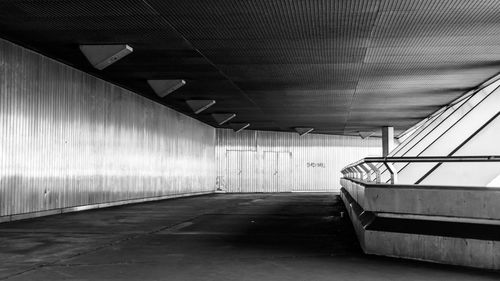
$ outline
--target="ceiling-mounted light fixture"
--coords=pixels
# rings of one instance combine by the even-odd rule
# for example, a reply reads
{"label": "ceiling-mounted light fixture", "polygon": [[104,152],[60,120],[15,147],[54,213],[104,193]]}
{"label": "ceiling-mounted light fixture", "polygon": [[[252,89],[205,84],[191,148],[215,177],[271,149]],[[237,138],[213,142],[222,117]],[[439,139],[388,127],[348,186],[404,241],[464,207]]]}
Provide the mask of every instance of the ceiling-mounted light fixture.
{"label": "ceiling-mounted light fixture", "polygon": [[150,86],[155,92],[158,96],[163,98],[181,87],[186,84],[185,80],[180,79],[176,79],[174,80],[149,80],[147,81]]}
{"label": "ceiling-mounted light fixture", "polygon": [[248,123],[230,123],[229,126],[237,133],[249,127],[251,125]]}
{"label": "ceiling-mounted light fixture", "polygon": [[313,131],[314,129],[315,128],[305,127],[296,127],[294,128],[297,133],[301,136],[303,136]]}
{"label": "ceiling-mounted light fixture", "polygon": [[109,66],[129,54],[133,52],[133,48],[128,45],[124,44],[117,44],[115,45],[80,45],[80,49],[85,56],[92,65],[97,69],[101,70]]}
{"label": "ceiling-mounted light fixture", "polygon": [[187,100],[186,102],[188,106],[192,109],[195,114],[198,114],[215,104],[217,102],[214,100]]}
{"label": "ceiling-mounted light fixture", "polygon": [[217,125],[222,125],[227,122],[236,117],[236,114],[232,113],[213,113],[215,114],[211,114],[212,118],[219,124]]}
{"label": "ceiling-mounted light fixture", "polygon": [[364,131],[366,132],[359,131],[358,133],[361,138],[364,139],[369,137],[375,134],[375,132],[373,131]]}

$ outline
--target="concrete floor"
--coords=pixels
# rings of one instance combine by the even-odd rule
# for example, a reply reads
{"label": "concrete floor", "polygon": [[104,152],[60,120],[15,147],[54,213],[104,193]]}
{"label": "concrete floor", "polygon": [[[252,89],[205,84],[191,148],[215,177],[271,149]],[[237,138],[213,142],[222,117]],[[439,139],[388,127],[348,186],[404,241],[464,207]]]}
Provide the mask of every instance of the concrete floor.
{"label": "concrete floor", "polygon": [[500,273],[421,262],[363,255],[359,247],[349,220],[338,215],[344,208],[338,196],[327,194],[252,194],[230,195],[219,194],[133,205],[19,221],[0,225],[0,280],[202,280],[308,280],[500,280]]}

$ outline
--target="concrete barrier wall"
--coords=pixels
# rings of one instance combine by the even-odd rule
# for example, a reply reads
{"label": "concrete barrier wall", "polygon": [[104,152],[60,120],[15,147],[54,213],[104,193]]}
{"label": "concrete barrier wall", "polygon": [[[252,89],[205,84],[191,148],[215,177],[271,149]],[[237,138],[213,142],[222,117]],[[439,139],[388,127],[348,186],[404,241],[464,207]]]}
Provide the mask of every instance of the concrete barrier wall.
{"label": "concrete barrier wall", "polygon": [[465,218],[500,220],[500,190],[497,188],[475,187],[433,186],[417,185],[397,185],[375,184],[367,183],[360,181],[343,179],[343,186],[348,190],[351,195],[365,210],[374,212],[387,213],[408,214],[430,216],[441,216]]}
{"label": "concrete barrier wall", "polygon": [[402,233],[375,231],[367,230],[364,234],[365,253],[370,254],[412,259],[463,266],[498,270],[500,267],[500,242],[475,239],[460,238]]}
{"label": "concrete barrier wall", "polygon": [[416,186],[391,186],[380,184],[370,184],[357,180],[342,178],[341,183],[342,187],[341,196],[352,222],[362,248],[365,253],[370,254],[412,259],[457,265],[498,270],[500,266],[500,206],[499,201],[500,195],[496,189],[484,188]]}

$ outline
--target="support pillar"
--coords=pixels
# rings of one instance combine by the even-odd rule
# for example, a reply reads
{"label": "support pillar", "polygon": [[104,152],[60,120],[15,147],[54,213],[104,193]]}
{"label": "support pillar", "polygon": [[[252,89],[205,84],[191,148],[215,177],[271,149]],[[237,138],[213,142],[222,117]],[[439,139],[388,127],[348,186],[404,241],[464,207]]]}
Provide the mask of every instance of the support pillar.
{"label": "support pillar", "polygon": [[394,146],[394,128],[392,127],[384,126],[386,127],[382,127],[382,152],[383,150],[382,156],[385,157],[393,150]]}

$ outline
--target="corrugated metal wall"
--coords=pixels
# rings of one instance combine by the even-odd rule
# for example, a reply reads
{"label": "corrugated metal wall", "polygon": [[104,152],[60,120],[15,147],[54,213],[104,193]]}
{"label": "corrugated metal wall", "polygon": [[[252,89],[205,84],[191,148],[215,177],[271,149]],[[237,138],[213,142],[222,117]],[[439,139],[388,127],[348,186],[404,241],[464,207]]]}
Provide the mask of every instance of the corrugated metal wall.
{"label": "corrugated metal wall", "polygon": [[123,200],[179,194],[213,191],[215,176],[215,129],[211,127],[137,95],[6,41],[0,39],[0,217],[10,215]]}
{"label": "corrugated metal wall", "polygon": [[218,166],[216,187],[220,190],[231,192],[263,192],[286,191],[339,191],[340,170],[346,165],[367,156],[381,156],[381,140],[376,138],[361,139],[357,137],[311,134],[301,137],[293,133],[254,131],[245,131],[238,133],[225,129],[217,129],[217,139],[216,154]]}

